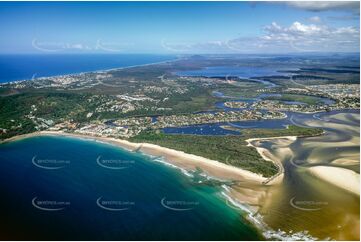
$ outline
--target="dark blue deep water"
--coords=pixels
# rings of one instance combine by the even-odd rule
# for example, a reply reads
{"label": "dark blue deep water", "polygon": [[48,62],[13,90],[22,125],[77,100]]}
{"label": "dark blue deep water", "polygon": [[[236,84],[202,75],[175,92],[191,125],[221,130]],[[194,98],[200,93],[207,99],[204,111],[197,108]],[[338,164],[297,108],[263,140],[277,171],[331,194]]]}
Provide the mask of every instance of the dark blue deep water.
{"label": "dark blue deep water", "polygon": [[165,61],[175,59],[175,56],[165,55],[145,55],[109,54],[62,54],[27,54],[25,55],[0,55],[0,83],[19,80],[26,80],[39,77],[44,77],[77,73],[124,67],[147,64]]}
{"label": "dark blue deep water", "polygon": [[256,229],[247,222],[239,211],[227,206],[219,185],[206,183],[184,175],[180,170],[167,166],[139,153],[131,153],[114,146],[89,140],[61,137],[46,136],[30,138],[0,145],[0,206],[1,210],[0,239],[5,240],[251,240],[262,239]]}

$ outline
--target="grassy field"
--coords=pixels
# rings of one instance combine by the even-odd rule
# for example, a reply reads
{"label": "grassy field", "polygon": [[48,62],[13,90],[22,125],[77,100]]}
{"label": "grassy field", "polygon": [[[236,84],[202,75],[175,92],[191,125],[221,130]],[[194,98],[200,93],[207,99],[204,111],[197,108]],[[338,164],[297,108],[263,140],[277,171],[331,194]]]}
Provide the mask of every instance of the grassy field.
{"label": "grassy field", "polygon": [[271,177],[277,173],[277,167],[271,162],[264,160],[259,154],[256,149],[247,145],[246,139],[252,138],[263,137],[286,136],[290,135],[299,136],[307,136],[318,135],[322,133],[322,129],[304,128],[290,125],[288,129],[247,129],[243,131],[240,136],[212,136],[190,135],[179,135],[165,134],[161,132],[144,132],[130,139],[133,142],[143,142],[156,144],[165,147],[177,150],[215,160],[256,173],[261,174],[265,177]]}

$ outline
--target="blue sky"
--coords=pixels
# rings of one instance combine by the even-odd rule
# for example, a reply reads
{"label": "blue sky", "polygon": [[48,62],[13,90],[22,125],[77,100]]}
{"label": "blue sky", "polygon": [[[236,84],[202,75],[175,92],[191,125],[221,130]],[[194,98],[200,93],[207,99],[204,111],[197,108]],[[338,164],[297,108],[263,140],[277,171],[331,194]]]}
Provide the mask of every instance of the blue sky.
{"label": "blue sky", "polygon": [[169,53],[173,54],[196,53],[269,53],[329,51],[359,52],[359,2],[326,2],[322,3],[308,2],[186,2],[49,2],[0,2],[0,53]]}

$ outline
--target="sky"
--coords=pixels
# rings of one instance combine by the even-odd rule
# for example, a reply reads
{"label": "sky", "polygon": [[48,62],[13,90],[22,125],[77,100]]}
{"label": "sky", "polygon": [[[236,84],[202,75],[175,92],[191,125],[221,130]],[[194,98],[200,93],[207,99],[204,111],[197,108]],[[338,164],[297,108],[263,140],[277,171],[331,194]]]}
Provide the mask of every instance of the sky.
{"label": "sky", "polygon": [[359,52],[360,34],[360,9],[359,2],[305,2],[298,1],[294,2],[0,2],[0,54],[57,53],[115,53],[181,54],[254,53],[334,52]]}

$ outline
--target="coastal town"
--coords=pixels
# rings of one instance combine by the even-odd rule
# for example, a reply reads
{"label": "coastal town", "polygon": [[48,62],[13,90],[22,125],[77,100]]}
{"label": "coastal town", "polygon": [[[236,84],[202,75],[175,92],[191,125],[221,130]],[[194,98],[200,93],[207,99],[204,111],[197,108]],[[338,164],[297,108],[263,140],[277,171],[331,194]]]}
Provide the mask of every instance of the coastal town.
{"label": "coastal town", "polygon": [[288,116],[284,113],[275,111],[263,112],[265,113],[249,110],[244,110],[242,111],[221,112],[213,113],[205,113],[185,115],[175,115],[167,116],[149,117],[129,118],[113,120],[104,122],[103,123],[98,121],[81,126],[72,124],[68,122],[55,125],[48,129],[52,131],[64,131],[95,136],[114,137],[129,138],[137,135],[144,130],[157,130],[169,127],[175,127],[188,126],[200,124],[223,123],[244,121],[257,120],[283,119]]}
{"label": "coastal town", "polygon": [[[37,111],[35,105],[32,106],[32,110],[27,117],[35,123],[38,130],[48,129],[54,131],[60,131],[71,132],[96,136],[128,138],[136,136],[145,130],[159,130],[169,127],[179,127],[203,124],[236,122],[256,120],[284,119],[288,117],[284,112],[289,112],[312,113],[346,109],[359,109],[359,95],[356,91],[360,85],[352,85],[346,93],[344,88],[340,88],[336,86],[332,89],[338,97],[337,102],[330,104],[321,104],[313,105],[285,103],[281,101],[273,100],[262,100],[251,103],[235,101],[226,101],[223,106],[234,109],[243,109],[238,111],[207,112],[183,115],[169,115],[134,117],[106,120],[96,120],[89,122],[77,123],[70,120],[55,124],[54,120],[48,120],[36,117],[33,113]],[[86,117],[89,119],[98,112],[106,111],[109,112],[121,112],[126,113],[135,109],[136,101],[150,100],[146,97],[133,97],[125,95],[117,95],[120,101],[106,101],[101,105],[95,108],[94,112],[89,112]],[[335,92],[341,89],[343,93]],[[7,132],[3,128],[1,132]],[[317,91],[322,89],[318,86]],[[329,86],[327,90],[331,89]]]}
{"label": "coastal town", "polygon": [[[85,95],[80,101],[73,101],[78,105],[83,101],[81,119],[68,114],[60,119],[52,117],[52,114],[43,116],[44,110],[50,108],[48,102],[37,102],[31,105],[29,112],[24,114],[23,119],[30,121],[36,130],[56,130],[101,136],[131,138],[146,130],[161,130],[168,127],[180,127],[196,125],[247,121],[257,120],[284,119],[288,117],[284,112],[308,113],[329,112],[334,110],[355,109],[360,109],[359,93],[360,85],[355,84],[304,85],[299,87],[267,88],[261,83],[232,77],[223,78],[211,77],[197,77],[161,75],[146,83],[141,81],[131,81],[132,86],[114,82],[117,71],[104,71],[35,79],[33,80],[1,84],[0,88],[13,90],[50,89],[76,91],[86,90],[91,91],[103,90],[99,94]],[[204,112],[191,111],[183,100],[197,100],[199,91],[212,96],[206,96],[204,100],[216,102],[223,101],[224,110],[210,106]],[[217,96],[225,86],[242,91],[253,86],[252,92],[262,98],[252,98],[240,101],[238,97]],[[0,127],[0,133],[4,135],[23,129],[24,121],[12,119],[8,125]],[[181,97],[180,104],[174,105],[175,101]],[[246,85],[246,89],[238,88],[239,85]],[[117,94],[113,92],[117,90],[123,90]],[[177,111],[176,106],[182,107]],[[69,114],[78,112],[74,110]],[[105,113],[109,118],[103,117]]]}

